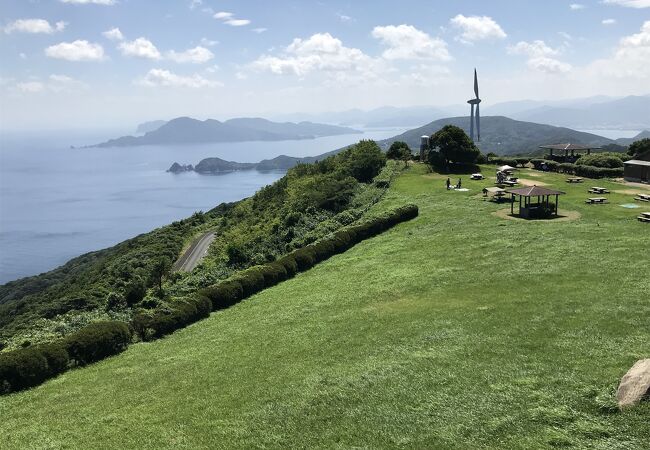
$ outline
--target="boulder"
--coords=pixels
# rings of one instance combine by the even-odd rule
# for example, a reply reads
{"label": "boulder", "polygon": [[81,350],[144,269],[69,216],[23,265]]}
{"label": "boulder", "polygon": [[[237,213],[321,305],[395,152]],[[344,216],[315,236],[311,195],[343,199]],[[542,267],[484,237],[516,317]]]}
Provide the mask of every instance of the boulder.
{"label": "boulder", "polygon": [[622,409],[638,404],[645,396],[650,394],[650,359],[643,359],[636,362],[622,378],[616,394],[619,408]]}

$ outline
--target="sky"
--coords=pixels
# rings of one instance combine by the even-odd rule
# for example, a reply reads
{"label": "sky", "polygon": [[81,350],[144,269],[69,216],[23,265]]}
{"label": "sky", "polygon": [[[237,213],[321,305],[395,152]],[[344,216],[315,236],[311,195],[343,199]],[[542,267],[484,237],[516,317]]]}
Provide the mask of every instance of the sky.
{"label": "sky", "polygon": [[521,99],[554,100],[602,95],[618,96],[650,94],[650,0],[587,0],[576,2],[557,0],[416,0],[388,1],[236,0],[0,0],[0,130],[35,130],[96,128],[133,125],[145,121],[183,116],[221,119],[239,116],[263,116],[396,106],[464,104],[472,95],[472,71],[477,67],[484,105]]}

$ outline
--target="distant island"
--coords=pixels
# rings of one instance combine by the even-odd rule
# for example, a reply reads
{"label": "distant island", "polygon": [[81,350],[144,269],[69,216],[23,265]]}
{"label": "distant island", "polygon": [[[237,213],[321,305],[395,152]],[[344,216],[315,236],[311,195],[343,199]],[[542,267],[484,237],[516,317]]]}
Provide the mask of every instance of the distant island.
{"label": "distant island", "polygon": [[287,170],[295,166],[300,163],[312,163],[328,156],[332,152],[313,157],[294,157],[283,155],[271,159],[263,160],[257,163],[242,163],[224,160],[220,158],[214,157],[206,158],[202,160],[195,166],[191,164],[186,165],[176,162],[166,171],[172,173],[195,172],[208,175],[213,174],[222,174],[236,171],[249,170],[267,171],[278,170]]}
{"label": "distant island", "polygon": [[308,122],[293,123],[289,122],[279,123],[260,118],[236,118],[222,122],[211,118],[203,121],[187,117],[180,117],[161,124],[157,122],[149,122],[138,127],[138,131],[149,130],[142,136],[125,136],[90,146],[99,148],[151,145],[194,144],[226,142],[261,141],[272,141],[314,139],[318,137],[348,134],[361,134],[361,131],[347,127]]}

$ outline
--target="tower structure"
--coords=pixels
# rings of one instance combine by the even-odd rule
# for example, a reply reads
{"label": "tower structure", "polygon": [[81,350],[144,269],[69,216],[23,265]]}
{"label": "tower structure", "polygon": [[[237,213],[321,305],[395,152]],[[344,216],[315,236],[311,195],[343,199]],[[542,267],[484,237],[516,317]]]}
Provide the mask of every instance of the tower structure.
{"label": "tower structure", "polygon": [[480,142],[480,104],[481,100],[479,97],[479,90],[477,76],[477,72],[475,68],[474,73],[474,86],[475,98],[468,100],[468,102],[471,106],[470,121],[470,137],[473,142],[474,140],[474,127],[476,126],[476,132],[477,137],[476,142]]}

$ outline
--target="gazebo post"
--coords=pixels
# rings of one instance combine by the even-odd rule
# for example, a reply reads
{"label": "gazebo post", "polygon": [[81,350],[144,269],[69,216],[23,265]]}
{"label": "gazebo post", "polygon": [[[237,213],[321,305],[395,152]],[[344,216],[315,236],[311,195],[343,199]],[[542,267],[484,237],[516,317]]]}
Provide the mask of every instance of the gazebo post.
{"label": "gazebo post", "polygon": [[558,216],[558,210],[559,196],[558,194],[554,195],[556,196],[555,207],[555,215]]}
{"label": "gazebo post", "polygon": [[511,215],[515,214],[514,213],[514,204],[515,194],[511,194]]}

